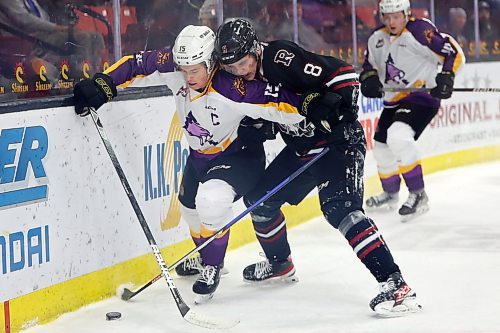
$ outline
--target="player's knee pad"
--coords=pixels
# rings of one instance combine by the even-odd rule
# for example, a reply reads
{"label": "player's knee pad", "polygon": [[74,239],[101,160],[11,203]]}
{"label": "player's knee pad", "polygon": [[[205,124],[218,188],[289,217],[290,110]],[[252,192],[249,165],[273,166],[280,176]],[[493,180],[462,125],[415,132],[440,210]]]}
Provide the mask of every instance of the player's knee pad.
{"label": "player's knee pad", "polygon": [[[250,214],[254,223],[266,223],[272,221],[276,216],[280,214],[280,206],[275,205],[272,200],[268,200],[258,205],[255,209],[250,212]],[[254,201],[249,197],[244,196],[244,202],[247,207],[249,207],[255,203],[258,199]]]}
{"label": "player's knee pad", "polygon": [[408,124],[401,122],[395,122],[387,129],[387,144],[396,157],[400,162],[401,165],[409,165],[413,163],[419,159],[419,156],[417,148],[414,137],[415,132]]}
{"label": "player's knee pad", "polygon": [[339,228],[339,225],[345,218],[347,216],[353,212],[359,210],[361,207],[361,202],[355,202],[347,200],[336,200],[334,199],[329,202],[322,205],[323,214],[329,223],[335,228]]}
{"label": "player's knee pad", "polygon": [[346,215],[340,222],[338,226],[339,231],[347,238],[347,234],[353,229],[359,229],[357,228],[362,224],[367,224],[363,222],[366,222],[370,220],[364,215],[364,214],[361,210],[355,210]]}
{"label": "player's knee pad", "polygon": [[223,180],[215,179],[211,179],[200,185],[196,197],[196,209],[199,215],[202,224],[206,229],[213,230],[217,230],[229,222],[233,214],[232,209],[234,199],[236,194],[232,186]]}
{"label": "player's knee pad", "polygon": [[181,204],[180,207],[181,216],[183,220],[187,222],[191,233],[199,234],[200,233],[201,223],[198,213],[196,209],[189,208]]}
{"label": "player's knee pad", "polygon": [[376,141],[375,142],[373,152],[374,158],[376,159],[378,166],[384,168],[382,167],[390,166],[396,163],[396,158],[391,150],[387,144]]}

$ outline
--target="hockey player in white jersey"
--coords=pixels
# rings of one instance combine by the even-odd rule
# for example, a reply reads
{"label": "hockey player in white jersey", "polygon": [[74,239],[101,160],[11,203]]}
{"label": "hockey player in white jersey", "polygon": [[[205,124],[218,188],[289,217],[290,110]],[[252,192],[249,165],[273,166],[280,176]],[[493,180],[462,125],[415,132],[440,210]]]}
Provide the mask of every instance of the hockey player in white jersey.
{"label": "hockey player in white jersey", "polygon": [[[265,159],[262,141],[251,142],[239,137],[239,123],[246,116],[287,124],[298,123],[304,119],[298,112],[297,105],[301,105],[301,96],[260,81],[247,82],[217,68],[214,63],[212,55],[214,47],[215,35],[210,28],[203,26],[187,26],[180,33],[175,42],[173,50],[167,49],[141,52],[135,55],[124,57],[103,73],[96,74],[94,78],[81,81],[74,87],[75,111],[81,115],[86,115],[89,107],[98,108],[118,94],[116,88],[134,85],[144,85],[153,77],[163,80],[173,92],[178,115],[186,138],[191,149],[184,172],[179,196],[182,218],[188,222],[191,235],[196,245],[200,245],[231,220],[233,202],[254,187],[264,171]],[[229,229],[200,251],[201,262],[200,275],[192,287],[196,297],[195,302],[202,302],[212,297],[218,285],[229,236]]]}
{"label": "hockey player in white jersey", "polygon": [[[425,191],[422,167],[416,141],[438,111],[441,99],[451,98],[455,74],[465,61],[463,52],[458,44],[452,37],[439,32],[432,22],[426,19],[418,19],[410,18],[410,0],[381,0],[379,6],[381,19],[384,25],[373,32],[369,39],[362,72],[360,75],[361,91],[364,96],[374,98],[384,98],[384,107],[374,136],[375,144],[373,151],[384,193],[366,199],[366,207],[371,208],[395,209],[398,204],[400,185],[402,176],[409,191],[409,197],[399,209],[399,214],[403,222],[429,210],[427,195]],[[383,87],[398,88],[433,88],[428,92],[383,92]],[[438,74],[438,63],[442,64],[442,70]]]}

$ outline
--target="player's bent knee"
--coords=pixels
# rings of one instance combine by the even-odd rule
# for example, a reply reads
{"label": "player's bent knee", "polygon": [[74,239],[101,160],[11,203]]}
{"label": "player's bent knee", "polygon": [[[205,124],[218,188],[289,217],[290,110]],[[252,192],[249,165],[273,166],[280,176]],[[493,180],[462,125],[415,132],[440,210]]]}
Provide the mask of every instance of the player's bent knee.
{"label": "player's bent knee", "polygon": [[[265,223],[269,222],[275,218],[276,216],[280,214],[280,210],[281,206],[279,205],[275,205],[273,201],[266,201],[266,202],[259,204],[255,209],[250,212],[250,214],[254,223]],[[248,208],[253,204],[246,200],[246,197],[244,200]]]}
{"label": "player's bent knee", "polygon": [[333,201],[327,208],[323,207],[323,212],[325,217],[330,224],[335,228],[339,228],[340,223],[348,216],[354,212],[359,211],[360,207],[351,203],[349,204],[345,201]]}
{"label": "player's bent knee", "polygon": [[367,218],[361,210],[357,210],[351,212],[343,218],[340,222],[338,226],[339,231],[345,236],[346,236],[349,231],[359,223],[365,221]]}
{"label": "player's bent knee", "polygon": [[211,179],[204,183],[200,184],[196,198],[196,209],[199,215],[202,224],[207,228],[211,230],[215,230],[227,223],[232,216],[232,208],[234,199],[236,194],[232,186],[223,180],[215,179]]}
{"label": "player's bent knee", "polygon": [[393,152],[398,152],[402,151],[406,149],[410,146],[414,144],[414,139],[415,131],[407,124],[399,121],[394,123],[388,128],[387,133],[387,144]]}

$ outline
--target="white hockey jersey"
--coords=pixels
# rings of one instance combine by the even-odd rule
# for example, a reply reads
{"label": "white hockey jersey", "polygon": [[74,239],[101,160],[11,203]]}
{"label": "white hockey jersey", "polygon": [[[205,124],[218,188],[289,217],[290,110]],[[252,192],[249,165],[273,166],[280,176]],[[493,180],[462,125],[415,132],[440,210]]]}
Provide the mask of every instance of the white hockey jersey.
{"label": "white hockey jersey", "polygon": [[224,71],[214,70],[207,86],[204,91],[200,92],[188,88],[181,72],[173,72],[174,67],[169,50],[143,52],[135,56],[127,56],[108,69],[106,73],[111,76],[117,85],[128,86],[133,80],[135,85],[144,85],[149,79],[164,82],[172,91],[181,125],[188,142],[191,148],[203,154],[214,154],[223,151],[237,138],[240,121],[246,116],[256,119],[260,118],[284,124],[292,124],[300,122],[304,119],[298,112],[297,107],[300,103],[300,95],[285,90],[267,83],[259,81],[248,81],[234,76]]}
{"label": "white hockey jersey", "polygon": [[[432,88],[436,86],[435,78],[438,72],[438,65],[442,64],[442,70],[454,73],[465,63],[464,53],[456,41],[450,36],[439,32],[432,22],[426,19],[410,19],[402,33],[398,36],[391,36],[389,31],[385,26],[374,31],[368,40],[368,45],[362,70],[376,69],[380,80],[384,87],[403,88]],[[384,105],[388,107],[396,105],[403,101],[411,102],[419,104],[426,103],[439,105],[439,99],[435,99],[428,93],[390,92],[386,92],[384,98]]]}

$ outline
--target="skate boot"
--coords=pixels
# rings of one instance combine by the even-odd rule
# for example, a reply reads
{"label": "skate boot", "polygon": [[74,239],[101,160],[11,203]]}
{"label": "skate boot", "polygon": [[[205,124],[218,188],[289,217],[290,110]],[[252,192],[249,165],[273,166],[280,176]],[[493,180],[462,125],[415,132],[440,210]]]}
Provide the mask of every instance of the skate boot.
{"label": "skate boot", "polygon": [[379,315],[385,317],[394,317],[407,315],[411,313],[415,313],[423,308],[416,302],[416,293],[408,286],[399,272],[395,272],[389,276],[388,280],[380,284],[380,293],[370,301],[370,308]]}
{"label": "skate boot", "polygon": [[221,267],[217,266],[205,265],[201,271],[199,276],[193,285],[193,292],[196,294],[194,302],[197,304],[203,303],[211,299],[219,284],[221,272]]}
{"label": "skate boot", "polygon": [[[199,274],[204,267],[204,265],[200,256],[194,256],[196,257],[191,257],[187,259],[181,264],[176,267],[175,270],[178,276],[185,277],[194,276]],[[228,274],[228,270],[224,268],[224,262],[219,266],[221,266],[221,274],[224,275]]]}
{"label": "skate boot", "polygon": [[410,192],[407,200],[402,206],[399,210],[399,214],[402,222],[406,222],[428,211],[429,210],[428,201],[428,197],[424,191],[418,193],[416,192]]}
{"label": "skate boot", "polygon": [[293,263],[290,257],[286,260],[270,260],[272,261],[267,260],[263,261],[247,266],[243,271],[243,278],[245,282],[253,283],[258,282],[282,281],[287,282],[298,282],[298,278],[295,276],[295,268]]}
{"label": "skate boot", "polygon": [[366,207],[370,210],[393,210],[397,207],[399,199],[399,192],[393,193],[389,193],[384,191],[384,192],[378,195],[369,197],[365,203]]}

